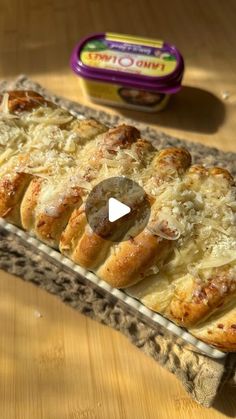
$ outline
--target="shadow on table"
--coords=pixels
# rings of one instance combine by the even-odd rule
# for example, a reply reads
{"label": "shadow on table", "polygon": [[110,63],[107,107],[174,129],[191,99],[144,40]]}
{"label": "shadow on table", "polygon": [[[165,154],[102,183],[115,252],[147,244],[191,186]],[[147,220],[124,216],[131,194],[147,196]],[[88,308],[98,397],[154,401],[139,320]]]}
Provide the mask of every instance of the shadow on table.
{"label": "shadow on table", "polygon": [[121,109],[120,113],[124,116],[135,119],[141,122],[157,124],[163,127],[188,131],[192,131],[209,134],[215,133],[223,123],[225,119],[225,105],[220,99],[213,94],[205,90],[199,88],[187,86],[183,86],[182,90],[177,94],[172,96],[166,109],[158,113],[151,113]]}
{"label": "shadow on table", "polygon": [[213,408],[230,418],[235,418],[236,416],[236,406],[235,402],[236,394],[236,386],[231,386],[227,383],[222,389],[221,393],[218,395],[214,403]]}

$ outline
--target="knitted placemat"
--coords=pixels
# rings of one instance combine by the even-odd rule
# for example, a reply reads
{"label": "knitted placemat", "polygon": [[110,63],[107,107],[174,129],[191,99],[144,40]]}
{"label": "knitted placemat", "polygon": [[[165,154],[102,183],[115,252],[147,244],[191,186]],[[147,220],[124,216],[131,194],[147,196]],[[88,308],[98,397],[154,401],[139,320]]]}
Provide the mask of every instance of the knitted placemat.
{"label": "knitted placemat", "polygon": [[[160,326],[156,325],[151,327],[130,312],[120,303],[101,294],[93,288],[84,284],[76,273],[65,271],[52,261],[47,259],[41,252],[37,253],[13,234],[0,229],[0,268],[5,270],[37,285],[58,296],[64,301],[83,313],[122,332],[138,347],[157,361],[181,380],[185,388],[194,400],[206,407],[212,406],[216,396],[226,382],[236,385],[236,354],[230,354],[222,360],[215,360],[191,350],[189,346],[180,339],[175,337]],[[11,89],[27,89],[36,90],[58,104],[76,112],[82,113],[87,117],[92,117],[110,126],[124,122],[132,124],[141,130],[143,137],[149,139],[156,147],[183,146],[188,148],[192,155],[195,163],[199,162],[214,165],[220,165],[228,169],[236,176],[236,153],[224,152],[198,144],[183,141],[148,128],[144,125],[119,116],[115,116],[89,108],[56,96],[48,92],[38,84],[30,80],[25,76],[20,76],[12,82],[2,81],[0,85],[0,91]]]}

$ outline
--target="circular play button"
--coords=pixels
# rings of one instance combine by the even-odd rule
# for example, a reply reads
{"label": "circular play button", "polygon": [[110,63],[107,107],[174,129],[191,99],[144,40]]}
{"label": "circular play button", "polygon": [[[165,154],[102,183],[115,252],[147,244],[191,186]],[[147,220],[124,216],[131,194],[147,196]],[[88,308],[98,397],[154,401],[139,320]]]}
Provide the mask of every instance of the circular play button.
{"label": "circular play button", "polygon": [[147,195],[143,189],[138,184],[129,178],[121,177],[113,177],[105,180],[96,185],[92,190],[89,195],[86,202],[85,208],[87,220],[94,233],[107,240],[117,242],[128,240],[138,235],[146,226],[148,222],[150,214],[150,203]]}

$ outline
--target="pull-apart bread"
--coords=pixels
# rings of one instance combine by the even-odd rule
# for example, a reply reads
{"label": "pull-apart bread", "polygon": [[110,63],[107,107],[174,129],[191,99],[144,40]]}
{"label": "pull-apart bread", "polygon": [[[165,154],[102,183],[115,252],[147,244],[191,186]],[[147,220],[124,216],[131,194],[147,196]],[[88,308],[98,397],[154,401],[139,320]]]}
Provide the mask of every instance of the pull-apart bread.
{"label": "pull-apart bread", "polygon": [[[148,141],[140,138],[140,132],[134,127],[123,125],[111,129],[92,119],[77,119],[67,111],[46,100],[34,91],[14,91],[1,95],[0,118],[0,216],[33,234],[42,241],[59,250],[70,259],[95,273],[114,287],[127,288],[129,293],[142,301],[144,305],[160,313],[177,324],[187,328],[195,336],[226,351],[236,351],[236,192],[234,180],[228,171],[217,167],[209,168],[191,165],[191,156],[187,150],[179,148],[169,148],[157,151]],[[85,201],[93,187],[103,180],[115,176],[125,176],[142,186],[149,198],[151,207],[150,219],[145,229],[135,237],[116,243],[104,239],[93,232],[88,224],[85,212]]]}

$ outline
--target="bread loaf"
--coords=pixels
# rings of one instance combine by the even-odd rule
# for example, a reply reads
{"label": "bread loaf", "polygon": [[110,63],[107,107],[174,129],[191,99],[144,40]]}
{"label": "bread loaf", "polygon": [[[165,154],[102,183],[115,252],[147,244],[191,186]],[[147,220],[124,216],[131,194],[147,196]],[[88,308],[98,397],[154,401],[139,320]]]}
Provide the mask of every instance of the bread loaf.
{"label": "bread loaf", "polygon": [[[148,141],[140,138],[140,133],[136,128],[125,125],[109,128],[92,119],[77,119],[67,110],[60,108],[37,93],[29,91],[14,91],[1,95],[0,118],[0,216],[35,235],[38,239],[59,250],[70,259],[95,273],[114,287],[125,288],[148,307],[160,313],[177,324],[187,328],[195,336],[225,351],[236,351],[236,190],[234,180],[229,172],[221,168],[208,168],[192,165],[189,151],[175,147],[157,151]],[[151,203],[150,219],[145,229],[135,237],[118,243],[103,239],[90,229],[85,212],[85,204],[90,191],[100,182],[113,176],[124,176],[133,180],[143,187]]]}

